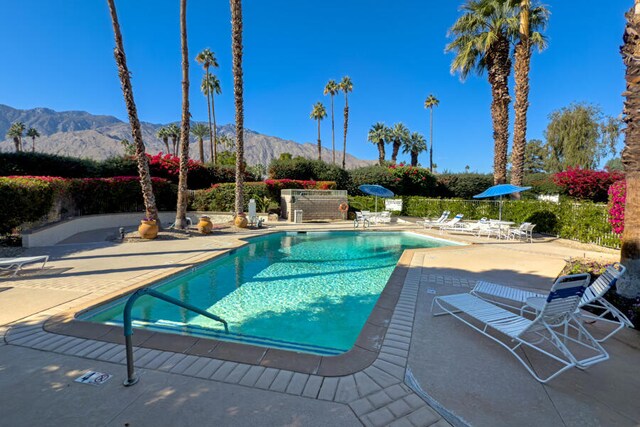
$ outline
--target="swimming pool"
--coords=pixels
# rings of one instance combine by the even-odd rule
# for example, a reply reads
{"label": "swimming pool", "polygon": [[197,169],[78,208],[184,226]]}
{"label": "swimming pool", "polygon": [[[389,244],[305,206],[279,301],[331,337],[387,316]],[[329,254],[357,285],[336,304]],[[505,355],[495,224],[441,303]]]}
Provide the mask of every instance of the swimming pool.
{"label": "swimming pool", "polygon": [[[222,325],[205,317],[147,296],[141,297],[133,307],[132,315],[135,327],[180,334],[198,336],[323,355],[336,355],[349,350],[353,345],[404,250],[448,246],[454,243],[405,232],[285,232],[251,239],[248,244],[189,271],[152,285],[156,290],[204,309],[227,320],[230,334],[225,334]],[[121,325],[125,297],[79,315],[80,320]]]}

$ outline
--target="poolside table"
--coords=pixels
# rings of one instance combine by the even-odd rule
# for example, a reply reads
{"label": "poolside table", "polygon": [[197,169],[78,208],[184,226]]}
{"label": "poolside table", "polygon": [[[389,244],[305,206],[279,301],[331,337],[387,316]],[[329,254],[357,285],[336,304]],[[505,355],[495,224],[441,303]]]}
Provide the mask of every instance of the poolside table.
{"label": "poolside table", "polygon": [[505,238],[508,238],[508,231],[510,226],[515,224],[515,222],[509,221],[490,220],[490,226],[492,227],[496,227],[497,225],[498,231],[498,239],[502,239],[503,237],[503,230],[506,225],[506,232],[504,235]]}

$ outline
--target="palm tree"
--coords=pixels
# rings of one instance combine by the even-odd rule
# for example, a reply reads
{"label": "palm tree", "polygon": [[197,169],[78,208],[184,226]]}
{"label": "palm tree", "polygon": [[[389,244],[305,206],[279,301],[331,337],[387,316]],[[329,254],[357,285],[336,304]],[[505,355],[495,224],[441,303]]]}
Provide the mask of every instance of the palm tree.
{"label": "palm tree", "polygon": [[205,75],[202,82],[201,89],[203,93],[207,98],[208,118],[210,139],[211,157],[215,164],[216,161],[215,148],[213,147],[215,138],[214,137],[215,127],[212,128],[211,115],[211,92],[208,88],[209,76],[209,67],[219,67],[214,53],[209,48],[205,48],[196,56],[195,61],[202,65],[205,71]]}
{"label": "palm tree", "polygon": [[430,109],[430,140],[429,157],[430,172],[433,173],[433,108],[439,106],[440,101],[431,93],[426,99],[424,105],[425,109]]}
{"label": "palm tree", "polygon": [[331,79],[327,84],[324,89],[324,95],[330,95],[331,99],[331,110],[332,132],[332,149],[333,155],[332,153],[333,158],[332,162],[335,166],[335,140],[334,117],[334,96],[340,91],[340,87],[335,80]]}
{"label": "palm tree", "polygon": [[392,152],[391,161],[394,165],[397,161],[397,156],[401,146],[409,139],[410,133],[408,128],[404,124],[400,123],[396,123],[390,130],[390,139],[392,143]]}
{"label": "palm tree", "polygon": [[113,26],[115,42],[116,46],[114,50],[115,61],[117,65],[124,98],[132,131],[132,135],[135,146],[138,169],[145,208],[146,217],[152,220],[156,220],[157,224],[160,225],[149,169],[148,160],[146,154],[136,107],[133,95],[133,91],[130,79],[130,72],[127,66],[124,48],[114,0],[107,0]]}
{"label": "palm tree", "polygon": [[27,130],[26,135],[26,136],[31,138],[32,140],[32,152],[35,152],[35,142],[36,138],[40,137],[40,135],[38,131],[34,128],[31,127]]}
{"label": "palm tree", "polygon": [[451,68],[452,72],[458,72],[463,80],[471,73],[481,74],[486,70],[492,90],[492,99],[491,112],[493,123],[494,151],[494,184],[506,183],[507,149],[508,145],[509,107],[510,100],[508,84],[508,80],[511,69],[510,42],[513,38],[513,9],[510,4],[511,0],[468,0],[462,7],[463,13],[449,30],[449,35],[454,40],[446,46],[446,51],[456,53]]}
{"label": "palm tree", "polygon": [[177,142],[181,131],[179,127],[174,123],[167,126],[166,129],[168,136],[171,138],[172,142],[173,149],[171,153],[175,156],[179,155],[178,154],[178,146]]}
{"label": "palm tree", "polygon": [[326,110],[324,106],[321,102],[317,102],[313,107],[310,116],[311,119],[317,120],[318,126],[318,140],[317,138],[318,146],[318,160],[322,160],[321,133],[320,135],[321,128],[320,124],[323,119],[327,116]]}
{"label": "palm tree", "polygon": [[216,94],[221,94],[221,86],[218,77],[213,74],[204,75],[200,90],[208,96],[208,103],[210,100],[210,114],[209,118],[213,117],[213,136],[210,140],[210,149],[211,157],[214,163],[217,163],[217,132],[214,96]]}
{"label": "palm tree", "polygon": [[7,133],[7,137],[11,138],[13,141],[15,146],[16,152],[22,151],[22,139],[24,132],[26,128],[25,124],[22,122],[14,122],[11,126]]}
{"label": "palm tree", "polygon": [[413,132],[407,140],[403,147],[403,153],[410,154],[411,160],[411,166],[416,167],[418,166],[418,155],[423,152],[427,150],[426,141],[423,135],[422,135],[417,132]]}
{"label": "palm tree", "polygon": [[191,132],[198,140],[198,144],[200,161],[203,163],[205,162],[204,157],[204,145],[203,140],[206,135],[209,134],[209,128],[203,124],[199,123],[195,124],[191,127]]}
{"label": "palm tree", "polygon": [[244,143],[243,139],[244,133],[243,84],[242,53],[243,48],[242,41],[243,24],[242,21],[242,5],[241,0],[230,0],[232,28],[232,50],[233,66],[235,109],[236,135],[236,167],[235,211],[236,215],[243,214],[244,210],[243,195],[243,184],[245,163],[244,160]]}
{"label": "palm tree", "polygon": [[180,140],[180,151],[179,174],[176,215],[175,224],[175,229],[185,229],[187,225],[186,217],[188,201],[188,173],[190,130],[190,121],[191,115],[189,109],[189,63],[186,14],[187,16],[187,0],[180,0],[180,27],[182,62],[182,110]]}
{"label": "palm tree", "polygon": [[389,139],[389,129],[382,122],[378,122],[372,126],[368,133],[367,139],[374,144],[376,144],[379,152],[379,165],[384,167],[385,159],[385,144]]}
{"label": "palm tree", "polygon": [[171,153],[171,150],[169,146],[169,142],[168,141],[171,136],[167,127],[161,127],[156,134],[158,138],[162,140],[165,145],[166,149],[166,153],[169,154]]}
{"label": "palm tree", "polygon": [[625,221],[621,250],[621,263],[627,267],[627,273],[620,278],[617,283],[617,291],[626,297],[635,298],[640,295],[640,149],[640,0],[635,0],[634,8],[628,11],[626,15],[627,22],[623,39],[624,43],[621,52],[626,69],[626,86],[624,108],[624,120],[627,126],[625,134],[625,146],[622,156],[626,177],[626,202],[624,215]]}
{"label": "palm tree", "polygon": [[515,103],[514,107],[515,113],[513,145],[512,158],[511,183],[519,186],[523,185],[525,156],[525,150],[527,139],[527,116],[528,108],[530,61],[533,47],[537,47],[540,52],[546,47],[547,42],[545,38],[538,30],[545,28],[548,20],[549,12],[542,6],[531,8],[531,0],[521,0],[519,8],[519,20],[518,39],[515,49],[515,63],[514,67],[515,81]]}
{"label": "palm tree", "polygon": [[346,148],[347,142],[348,120],[349,113],[348,98],[348,93],[352,92],[353,88],[353,84],[349,76],[344,76],[342,80],[339,85],[340,89],[344,92],[345,97],[344,118],[344,140],[343,145],[342,168],[346,170]]}

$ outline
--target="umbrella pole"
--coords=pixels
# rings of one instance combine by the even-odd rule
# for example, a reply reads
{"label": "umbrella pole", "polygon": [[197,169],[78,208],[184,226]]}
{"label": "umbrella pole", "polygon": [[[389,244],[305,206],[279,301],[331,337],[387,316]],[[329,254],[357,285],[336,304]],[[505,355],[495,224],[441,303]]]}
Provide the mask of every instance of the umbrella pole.
{"label": "umbrella pole", "polygon": [[500,196],[499,205],[499,220],[501,223],[502,219],[502,196]]}
{"label": "umbrella pole", "polygon": [[375,213],[377,213],[377,195],[375,198]]}

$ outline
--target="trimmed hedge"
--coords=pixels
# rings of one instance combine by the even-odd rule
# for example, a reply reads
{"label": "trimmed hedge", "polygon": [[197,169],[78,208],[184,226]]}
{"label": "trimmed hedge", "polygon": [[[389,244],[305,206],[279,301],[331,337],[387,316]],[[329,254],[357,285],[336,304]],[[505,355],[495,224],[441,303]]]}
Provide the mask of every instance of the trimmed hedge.
{"label": "trimmed hedge", "polygon": [[307,159],[302,157],[297,157],[292,159],[275,159],[270,163],[268,172],[269,178],[274,179],[308,180],[321,181],[331,181],[336,183],[338,189],[348,189],[350,185],[351,179],[349,172],[344,170],[337,166],[329,164],[323,161]]}
{"label": "trimmed hedge", "polygon": [[[100,161],[59,156],[41,153],[17,152],[19,153],[0,153],[0,176],[50,176],[66,178],[103,178],[125,176],[138,176],[137,160],[130,156],[115,157]],[[209,164],[202,164],[196,161],[190,160],[188,167],[188,185],[190,189],[200,189],[207,188],[216,183],[235,182],[235,168],[231,166],[225,166]],[[169,154],[161,154],[153,155],[147,154],[150,170],[152,177],[164,178],[176,184],[178,183],[179,163],[179,158]],[[245,172],[245,181],[253,181],[257,179],[251,172]]]}
{"label": "trimmed hedge", "polygon": [[409,166],[402,164],[398,165],[382,166],[376,165],[359,168],[351,171],[351,186],[347,188],[350,194],[355,195],[364,195],[358,188],[361,184],[377,184],[387,188],[399,196],[408,195],[424,194],[429,195],[435,193],[436,183],[436,179],[427,169]]}
{"label": "trimmed hedge", "polygon": [[467,173],[462,173],[458,174],[439,174],[437,180],[438,184],[435,193],[426,195],[446,198],[454,198],[471,199],[474,195],[479,194],[493,185],[493,176],[489,174]]}
{"label": "trimmed hedge", "polygon": [[[49,215],[58,200],[65,212],[56,212],[55,215],[66,214],[95,214],[143,211],[144,206],[138,177],[91,178],[85,179],[71,179],[52,177],[30,177],[0,177],[0,200],[3,200],[3,207],[0,211],[0,234],[6,234],[23,224],[41,221]],[[177,195],[177,187],[166,180],[159,178],[152,178],[157,205],[160,210],[175,210]]]}
{"label": "trimmed hedge", "polygon": [[[247,210],[249,201],[252,198],[256,200],[258,210],[265,211],[273,205],[279,207],[280,199],[280,193],[282,189],[336,189],[336,183],[323,181],[277,180],[267,180],[263,182],[247,182],[244,186],[244,209]],[[191,209],[198,210],[224,212],[232,212],[235,208],[235,183],[224,183],[215,185],[209,189],[196,191],[193,199],[191,203]]]}

